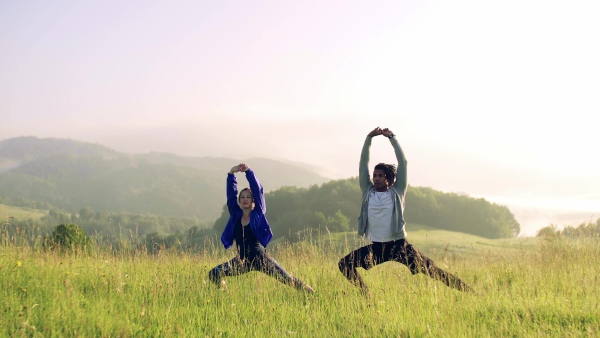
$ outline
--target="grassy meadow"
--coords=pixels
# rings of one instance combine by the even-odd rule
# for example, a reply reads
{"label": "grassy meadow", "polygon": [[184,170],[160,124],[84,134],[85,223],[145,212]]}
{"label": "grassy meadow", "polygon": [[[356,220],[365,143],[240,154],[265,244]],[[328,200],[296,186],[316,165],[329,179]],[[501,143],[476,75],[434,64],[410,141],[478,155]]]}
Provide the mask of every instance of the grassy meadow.
{"label": "grassy meadow", "polygon": [[22,220],[33,219],[38,219],[47,214],[48,211],[41,210],[28,208],[16,207],[0,204],[0,222],[4,223],[9,221],[12,219],[18,219]]}
{"label": "grassy meadow", "polygon": [[571,337],[600,335],[600,263],[600,247],[597,240],[544,240],[533,238],[493,240],[408,224],[409,241],[436,261],[439,266],[461,277],[475,289],[476,293],[462,293],[420,274],[413,276],[405,266],[391,261],[367,271],[359,269],[371,291],[370,297],[366,298],[342,276],[337,267],[337,260],[348,251],[362,245],[354,233],[308,234],[305,241],[291,245],[279,240],[269,246],[268,251],[286,269],[315,288],[316,295],[298,291],[258,272],[227,278],[227,290],[209,284],[207,273],[213,266],[231,258],[235,250],[224,251],[219,243],[206,243],[203,251],[183,253],[164,251],[156,256],[132,249],[116,252],[96,248],[85,254],[65,254],[42,250],[40,245],[20,245],[17,239],[4,237],[0,243],[0,337],[166,337],[236,337],[240,336],[277,337],[538,337],[542,336]]}

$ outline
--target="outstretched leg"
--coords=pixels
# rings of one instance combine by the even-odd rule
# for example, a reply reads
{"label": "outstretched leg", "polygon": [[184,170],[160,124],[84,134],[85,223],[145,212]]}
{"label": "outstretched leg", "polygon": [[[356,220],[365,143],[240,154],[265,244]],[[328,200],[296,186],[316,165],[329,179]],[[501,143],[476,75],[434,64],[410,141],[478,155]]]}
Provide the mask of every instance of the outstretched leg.
{"label": "outstretched leg", "polygon": [[462,280],[454,275],[449,273],[434,265],[432,260],[431,262],[432,264],[427,268],[427,272],[423,272],[432,278],[441,281],[446,285],[450,287],[461,291],[470,292],[474,292],[472,288],[471,288]]}
{"label": "outstretched leg", "polygon": [[268,275],[273,277],[283,283],[294,287],[299,290],[307,291],[312,293],[316,292],[309,285],[297,278],[293,276],[280,266],[278,262],[275,259],[265,254],[256,257],[252,262],[252,269],[254,270],[261,271]]}
{"label": "outstretched leg", "polygon": [[396,256],[400,258],[400,262],[408,266],[413,274],[422,273],[436,280],[440,280],[446,285],[452,288],[462,291],[467,291],[472,292],[473,290],[463,281],[459,278],[443,270],[435,265],[434,261],[424,255],[405,240],[404,239],[403,252]]}

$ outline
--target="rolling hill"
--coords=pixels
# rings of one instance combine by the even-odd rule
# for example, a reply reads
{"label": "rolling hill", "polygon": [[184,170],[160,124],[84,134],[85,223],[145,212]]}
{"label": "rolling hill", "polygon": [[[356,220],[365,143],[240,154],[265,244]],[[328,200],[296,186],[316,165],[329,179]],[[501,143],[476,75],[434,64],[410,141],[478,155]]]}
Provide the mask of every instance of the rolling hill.
{"label": "rolling hill", "polygon": [[[19,137],[0,141],[0,198],[7,203],[16,200],[43,202],[74,213],[85,207],[101,210],[182,217],[196,217],[200,219],[213,219],[219,216],[225,203],[225,184],[226,174],[233,165],[242,162],[249,164],[260,178],[267,192],[286,186],[306,187],[330,180],[310,170],[310,166],[261,158],[237,159],[209,157],[186,157],[163,153],[131,154],[119,152],[100,145],[73,140],[56,138]],[[243,175],[237,174],[241,188],[247,185]]]}

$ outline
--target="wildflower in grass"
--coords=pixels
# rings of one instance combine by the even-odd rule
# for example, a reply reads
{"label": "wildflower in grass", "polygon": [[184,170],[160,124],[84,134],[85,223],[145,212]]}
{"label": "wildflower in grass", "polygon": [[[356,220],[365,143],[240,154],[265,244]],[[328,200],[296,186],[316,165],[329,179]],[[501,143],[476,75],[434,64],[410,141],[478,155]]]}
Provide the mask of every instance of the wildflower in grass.
{"label": "wildflower in grass", "polygon": [[22,266],[22,262],[21,261],[17,261],[17,267],[21,267]]}

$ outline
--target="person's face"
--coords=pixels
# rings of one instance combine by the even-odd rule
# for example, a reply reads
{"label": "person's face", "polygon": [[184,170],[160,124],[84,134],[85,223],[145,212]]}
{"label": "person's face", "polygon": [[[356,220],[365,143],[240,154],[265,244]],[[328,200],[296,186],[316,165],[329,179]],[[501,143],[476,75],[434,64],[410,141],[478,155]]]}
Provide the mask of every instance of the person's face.
{"label": "person's face", "polygon": [[251,193],[249,190],[245,190],[240,193],[239,200],[240,205],[242,209],[250,209],[252,208],[253,198]]}
{"label": "person's face", "polygon": [[374,186],[377,191],[386,191],[388,188],[388,181],[383,170],[379,169],[375,169],[373,172],[373,176],[372,180]]}

